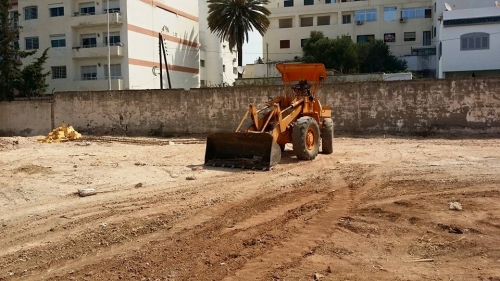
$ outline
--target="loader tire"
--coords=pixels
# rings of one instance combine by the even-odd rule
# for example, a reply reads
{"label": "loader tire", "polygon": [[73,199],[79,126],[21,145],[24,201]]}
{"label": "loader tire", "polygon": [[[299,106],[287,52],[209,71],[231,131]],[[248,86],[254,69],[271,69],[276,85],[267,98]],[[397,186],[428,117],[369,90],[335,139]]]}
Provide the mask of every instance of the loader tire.
{"label": "loader tire", "polygon": [[327,118],[323,120],[322,139],[322,153],[325,154],[329,154],[333,153],[333,148],[334,128],[334,124],[332,119],[331,118]]}
{"label": "loader tire", "polygon": [[293,150],[299,160],[313,160],[317,155],[319,151],[320,130],[318,124],[314,118],[306,116],[298,119],[296,124],[293,129],[292,138]]}

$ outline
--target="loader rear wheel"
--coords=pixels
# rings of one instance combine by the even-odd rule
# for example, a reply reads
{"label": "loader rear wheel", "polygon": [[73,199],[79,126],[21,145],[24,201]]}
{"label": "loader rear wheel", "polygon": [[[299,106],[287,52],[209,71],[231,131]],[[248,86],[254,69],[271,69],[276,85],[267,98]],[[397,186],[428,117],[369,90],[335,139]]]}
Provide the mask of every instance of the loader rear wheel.
{"label": "loader rear wheel", "polygon": [[323,120],[322,139],[322,153],[325,154],[329,154],[333,153],[333,146],[334,128],[334,124],[332,119],[331,118],[327,118]]}
{"label": "loader rear wheel", "polygon": [[317,155],[319,151],[319,146],[320,132],[318,124],[314,118],[306,116],[298,119],[296,124],[293,129],[292,136],[293,150],[299,160],[313,160]]}

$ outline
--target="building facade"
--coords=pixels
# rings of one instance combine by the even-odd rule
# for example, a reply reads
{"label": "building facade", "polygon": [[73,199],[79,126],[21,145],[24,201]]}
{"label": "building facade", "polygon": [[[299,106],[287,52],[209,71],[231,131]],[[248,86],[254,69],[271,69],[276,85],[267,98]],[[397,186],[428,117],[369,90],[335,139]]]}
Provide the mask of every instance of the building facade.
{"label": "building facade", "polygon": [[[111,90],[138,89],[160,89],[160,49],[159,34],[163,36],[171,85],[172,88],[196,88],[203,84],[232,84],[237,74],[233,74],[236,53],[230,53],[225,42],[220,42],[216,36],[208,31],[206,20],[208,11],[206,1],[148,0],[109,0],[109,10],[107,0],[73,0],[69,1],[53,0],[11,0],[13,5],[11,17],[17,18],[20,33],[19,46],[21,50],[37,50],[36,55],[22,60],[24,65],[32,62],[35,57],[39,57],[46,48],[50,48],[45,68],[52,72],[47,82],[49,86],[48,92],[65,91],[107,90],[111,83]],[[163,60],[163,88],[169,87],[166,69]]]}
{"label": "building facade", "polygon": [[488,0],[476,0],[472,1],[460,0],[447,0],[449,1],[436,0],[433,4],[437,7],[436,20],[436,36],[439,43],[439,55],[437,58],[437,78],[446,78],[500,76],[500,56],[498,55],[500,43],[500,7],[496,7],[495,2]]}
{"label": "building facade", "polygon": [[[393,54],[400,57],[409,56],[418,56],[427,57],[435,55],[436,45],[432,39],[433,13],[432,0],[368,0],[364,1],[344,0],[272,0],[268,8],[272,13],[270,17],[271,25],[263,40],[263,49],[264,55],[269,54],[270,61],[286,61],[302,55],[302,45],[309,36],[311,31],[322,31],[326,37],[333,38],[343,35],[349,35],[354,42],[364,42],[374,39],[384,40],[390,47]],[[417,69],[418,60],[408,62]],[[431,67],[433,65],[420,65],[421,69]]]}
{"label": "building facade", "polygon": [[237,53],[235,48],[232,53],[227,41],[221,41],[216,34],[210,32],[207,21],[208,13],[208,6],[205,0],[199,0],[200,18],[199,25],[200,23],[200,86],[204,87],[233,85],[238,74],[237,69]]}

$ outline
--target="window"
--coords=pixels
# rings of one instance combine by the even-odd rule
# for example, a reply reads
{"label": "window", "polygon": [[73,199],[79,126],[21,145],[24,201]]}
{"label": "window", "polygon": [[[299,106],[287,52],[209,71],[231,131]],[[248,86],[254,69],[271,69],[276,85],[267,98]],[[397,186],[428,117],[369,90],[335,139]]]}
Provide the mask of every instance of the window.
{"label": "window", "polygon": [[81,35],[81,46],[84,48],[92,48],[97,47],[97,43],[96,34],[88,34],[84,35]]}
{"label": "window", "polygon": [[233,67],[233,74],[235,75],[239,74],[238,73],[237,67]]}
{"label": "window", "polygon": [[437,35],[436,27],[434,26],[433,30],[434,28],[434,37],[438,36]]}
{"label": "window", "polygon": [[222,67],[222,72],[225,73],[226,71],[226,67],[224,64]]}
{"label": "window", "polygon": [[293,7],[294,5],[294,4],[293,0],[285,0],[284,3],[284,7]]}
{"label": "window", "polygon": [[[111,13],[116,13],[120,12],[120,4],[118,0],[110,0],[109,3],[109,12]],[[107,9],[107,1],[103,1],[103,8],[104,8],[103,12],[106,13],[108,12]]]}
{"label": "window", "polygon": [[29,37],[25,38],[25,49],[28,50],[32,50],[39,49],[39,38],[37,37]]}
{"label": "window", "polygon": [[307,38],[305,39],[301,39],[301,47],[304,47],[308,39]]}
{"label": "window", "polygon": [[200,67],[205,67],[205,60],[200,60]]}
{"label": "window", "polygon": [[[332,0],[326,0],[325,3],[325,4],[329,4],[332,3]],[[335,4],[335,1],[334,2]]]}
{"label": "window", "polygon": [[84,80],[97,80],[97,66],[95,65],[91,65],[89,66],[81,66],[81,79]]}
{"label": "window", "polygon": [[[111,8],[110,6],[109,12],[112,13],[118,13],[120,12],[120,8]],[[104,9],[104,13],[106,14],[107,13],[107,9]]]}
{"label": "window", "polygon": [[486,33],[469,33],[461,36],[461,51],[474,50],[480,50],[489,49],[490,34]]}
{"label": "window", "polygon": [[317,19],[317,25],[320,26],[330,25],[330,16],[318,16]]}
{"label": "window", "polygon": [[[122,78],[121,69],[121,64],[112,64],[110,65],[111,77],[113,79],[120,79]],[[104,65],[105,78],[108,79],[108,64]]]}
{"label": "window", "polygon": [[63,4],[49,4],[49,7],[50,17],[55,17],[64,16],[64,9]]}
{"label": "window", "polygon": [[401,9],[401,17],[405,19],[425,18],[431,18],[432,16],[431,8],[425,7],[419,7],[415,8],[405,8]]}
{"label": "window", "polygon": [[206,85],[206,80],[200,80],[200,85],[201,87],[205,87]]}
{"label": "window", "polygon": [[90,2],[88,3],[81,3],[79,6],[79,13],[82,15],[89,15],[87,14],[94,15],[95,13],[95,6],[94,2]]}
{"label": "window", "polygon": [[396,38],[395,33],[385,33],[384,36],[384,42],[395,42],[396,40]]}
{"label": "window", "polygon": [[66,66],[52,66],[51,69],[52,79],[62,79],[67,78],[67,75]]}
{"label": "window", "polygon": [[290,40],[280,40],[280,49],[283,49],[290,48]]}
{"label": "window", "polygon": [[423,46],[430,46],[431,44],[431,31],[424,31],[423,34]]}
{"label": "window", "polygon": [[405,32],[404,35],[404,41],[416,41],[416,32]]}
{"label": "window", "polygon": [[425,9],[425,18],[431,18],[432,16],[432,14],[431,9]]}
{"label": "window", "polygon": [[373,41],[375,39],[374,35],[358,35],[357,38],[357,42],[359,43],[363,43]]}
{"label": "window", "polygon": [[347,15],[342,15],[342,23],[345,24],[351,24],[351,15],[349,14]]}
{"label": "window", "polygon": [[[112,32],[114,33],[110,33],[110,46],[115,46],[120,44],[118,43],[121,43],[120,33],[118,32]],[[108,42],[108,38],[106,33],[103,34],[105,35],[104,42],[107,47]]]}
{"label": "window", "polygon": [[372,22],[377,20],[377,14],[376,9],[370,9],[368,10],[361,10],[355,11],[355,20],[356,22],[360,21],[363,22]]}
{"label": "window", "polygon": [[25,7],[24,10],[24,19],[26,20],[30,20],[37,19],[38,17],[38,13],[37,6],[32,6],[28,7]]}
{"label": "window", "polygon": [[51,42],[51,47],[55,48],[60,47],[66,47],[66,44],[65,35],[52,35],[50,36]]}
{"label": "window", "polygon": [[396,21],[397,17],[397,7],[384,7],[384,21]]}
{"label": "window", "polygon": [[299,19],[301,20],[300,21],[301,27],[304,27],[313,26],[313,17],[303,17]]}
{"label": "window", "polygon": [[314,5],[314,0],[304,0],[304,5]]}
{"label": "window", "polygon": [[292,18],[288,18],[286,19],[279,19],[279,28],[292,28],[293,24],[293,20]]}
{"label": "window", "polygon": [[16,11],[11,11],[9,14],[10,24],[12,28],[17,29],[18,27],[19,17],[19,13]]}

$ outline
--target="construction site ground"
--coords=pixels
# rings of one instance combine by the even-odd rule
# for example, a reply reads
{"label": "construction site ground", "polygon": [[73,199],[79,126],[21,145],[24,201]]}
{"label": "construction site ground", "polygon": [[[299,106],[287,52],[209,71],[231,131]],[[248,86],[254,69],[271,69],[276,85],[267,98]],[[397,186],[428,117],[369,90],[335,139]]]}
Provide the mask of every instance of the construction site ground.
{"label": "construction site ground", "polygon": [[[289,145],[283,155],[281,163],[269,172],[203,167],[205,143],[202,139],[105,138],[42,145],[34,138],[0,138],[0,280],[473,280],[500,281],[500,139],[377,138],[335,138],[333,155],[319,155],[314,161],[297,161]],[[76,191],[82,188],[95,188],[98,194],[80,198]]]}

